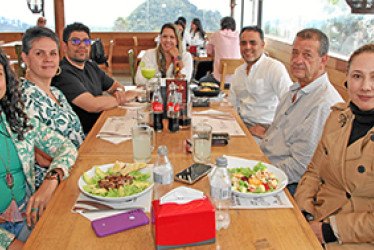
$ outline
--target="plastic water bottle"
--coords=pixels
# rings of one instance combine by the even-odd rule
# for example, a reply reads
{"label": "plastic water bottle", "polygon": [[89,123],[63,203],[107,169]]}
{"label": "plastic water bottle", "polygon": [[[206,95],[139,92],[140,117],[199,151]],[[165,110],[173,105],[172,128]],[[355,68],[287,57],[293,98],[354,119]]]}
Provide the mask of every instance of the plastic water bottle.
{"label": "plastic water bottle", "polygon": [[231,181],[230,174],[227,169],[227,159],[224,157],[218,157],[216,160],[216,167],[210,178],[210,194],[216,209],[215,215],[216,225],[216,230],[220,230],[222,228],[227,229],[230,223],[230,217],[228,211],[230,206],[231,198]]}
{"label": "plastic water bottle", "polygon": [[169,160],[167,156],[168,151],[166,146],[162,145],[158,147],[158,156],[156,161],[154,165],[153,175],[154,179],[154,199],[157,200],[167,193],[172,189],[173,185],[174,178],[173,177],[174,175],[173,166]]}

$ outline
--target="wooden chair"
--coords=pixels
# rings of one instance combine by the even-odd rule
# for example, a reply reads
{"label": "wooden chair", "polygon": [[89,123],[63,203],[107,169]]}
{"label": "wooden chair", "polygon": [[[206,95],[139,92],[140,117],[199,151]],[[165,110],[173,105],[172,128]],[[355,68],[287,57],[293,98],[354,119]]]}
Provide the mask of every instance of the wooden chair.
{"label": "wooden chair", "polygon": [[221,75],[220,87],[223,91],[224,89],[224,87],[227,73],[228,74],[234,74],[237,67],[243,64],[245,60],[241,59],[234,59],[222,58],[221,60],[220,58],[219,72]]}
{"label": "wooden chair", "polygon": [[114,46],[114,40],[110,40],[109,44],[108,57],[108,69],[107,71],[109,76],[111,77],[113,76],[112,63],[113,54]]}
{"label": "wooden chair", "polygon": [[113,56],[114,44],[114,40],[110,40],[109,45],[104,45],[104,49],[106,53],[105,53],[107,56],[107,62],[108,66],[107,66],[104,64],[100,64],[99,67],[103,70],[111,77],[113,76],[112,63]]}
{"label": "wooden chair", "polygon": [[135,85],[136,85],[135,79],[136,69],[136,60],[134,52],[133,48],[132,50],[131,48],[128,52],[129,63],[131,79],[132,79],[132,84]]}

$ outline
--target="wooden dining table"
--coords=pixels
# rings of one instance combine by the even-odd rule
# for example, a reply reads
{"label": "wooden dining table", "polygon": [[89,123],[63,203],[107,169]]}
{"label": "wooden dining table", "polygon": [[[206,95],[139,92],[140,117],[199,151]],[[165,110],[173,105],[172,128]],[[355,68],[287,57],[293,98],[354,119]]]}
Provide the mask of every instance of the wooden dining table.
{"label": "wooden dining table", "polygon": [[[121,108],[104,111],[79,150],[79,156],[73,168],[70,176],[60,184],[48,206],[25,245],[25,249],[49,250],[68,249],[155,249],[155,244],[151,224],[103,237],[97,237],[91,226],[91,222],[80,214],[72,213],[71,210],[80,193],[78,181],[83,172],[89,170],[95,165],[112,163],[118,160],[126,162],[133,162],[132,141],[128,140],[119,144],[114,144],[95,137],[108,117],[125,115],[128,110]],[[294,207],[278,209],[250,209],[230,210],[231,223],[229,227],[216,232],[216,242],[211,244],[189,247],[184,249],[319,249],[323,249],[289,193],[285,191]],[[224,155],[235,156],[253,160],[259,160],[269,162],[260,149],[231,105],[226,102],[211,104],[211,108],[231,113],[245,132],[246,136],[232,136],[227,146],[222,147],[212,147],[212,163],[218,157]],[[191,135],[191,129],[181,130],[177,133],[167,133],[167,123],[164,119],[164,131],[156,134],[156,148],[160,145],[166,145],[169,151],[168,156],[174,167],[175,174],[193,163],[193,156],[185,150],[185,142]],[[203,191],[209,198],[209,182],[207,176],[189,187]],[[151,164],[155,162],[157,154],[155,149],[152,154]],[[185,185],[174,181],[174,187]],[[194,108],[194,111],[200,111],[208,108]]]}

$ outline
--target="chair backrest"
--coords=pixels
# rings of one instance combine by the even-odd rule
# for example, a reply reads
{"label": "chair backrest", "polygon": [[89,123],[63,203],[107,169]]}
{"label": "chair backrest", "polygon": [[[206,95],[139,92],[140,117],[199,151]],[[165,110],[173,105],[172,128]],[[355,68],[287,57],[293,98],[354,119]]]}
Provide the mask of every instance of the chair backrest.
{"label": "chair backrest", "polygon": [[220,61],[219,70],[219,72],[221,75],[220,87],[223,91],[224,87],[227,73],[228,74],[234,74],[237,67],[243,64],[245,60],[241,59],[235,59],[221,58]]}
{"label": "chair backrest", "polygon": [[131,76],[133,85],[136,85],[135,80],[135,76],[136,72],[135,63],[136,62],[134,53],[133,49],[130,49],[128,52],[129,61],[130,71]]}
{"label": "chair backrest", "polygon": [[110,77],[112,77],[113,74],[112,69],[112,62],[114,46],[114,40],[110,40],[109,44],[108,55],[108,68],[107,72]]}

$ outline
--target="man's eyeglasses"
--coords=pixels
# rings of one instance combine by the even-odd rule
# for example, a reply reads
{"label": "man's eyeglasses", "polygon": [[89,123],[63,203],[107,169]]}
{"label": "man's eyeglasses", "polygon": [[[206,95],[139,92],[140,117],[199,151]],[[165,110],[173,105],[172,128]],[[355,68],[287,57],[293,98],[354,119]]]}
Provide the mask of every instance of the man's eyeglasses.
{"label": "man's eyeglasses", "polygon": [[75,46],[79,45],[83,42],[84,45],[90,45],[91,43],[91,39],[85,39],[81,40],[78,38],[72,38],[68,40],[71,41],[72,45],[76,45]]}

